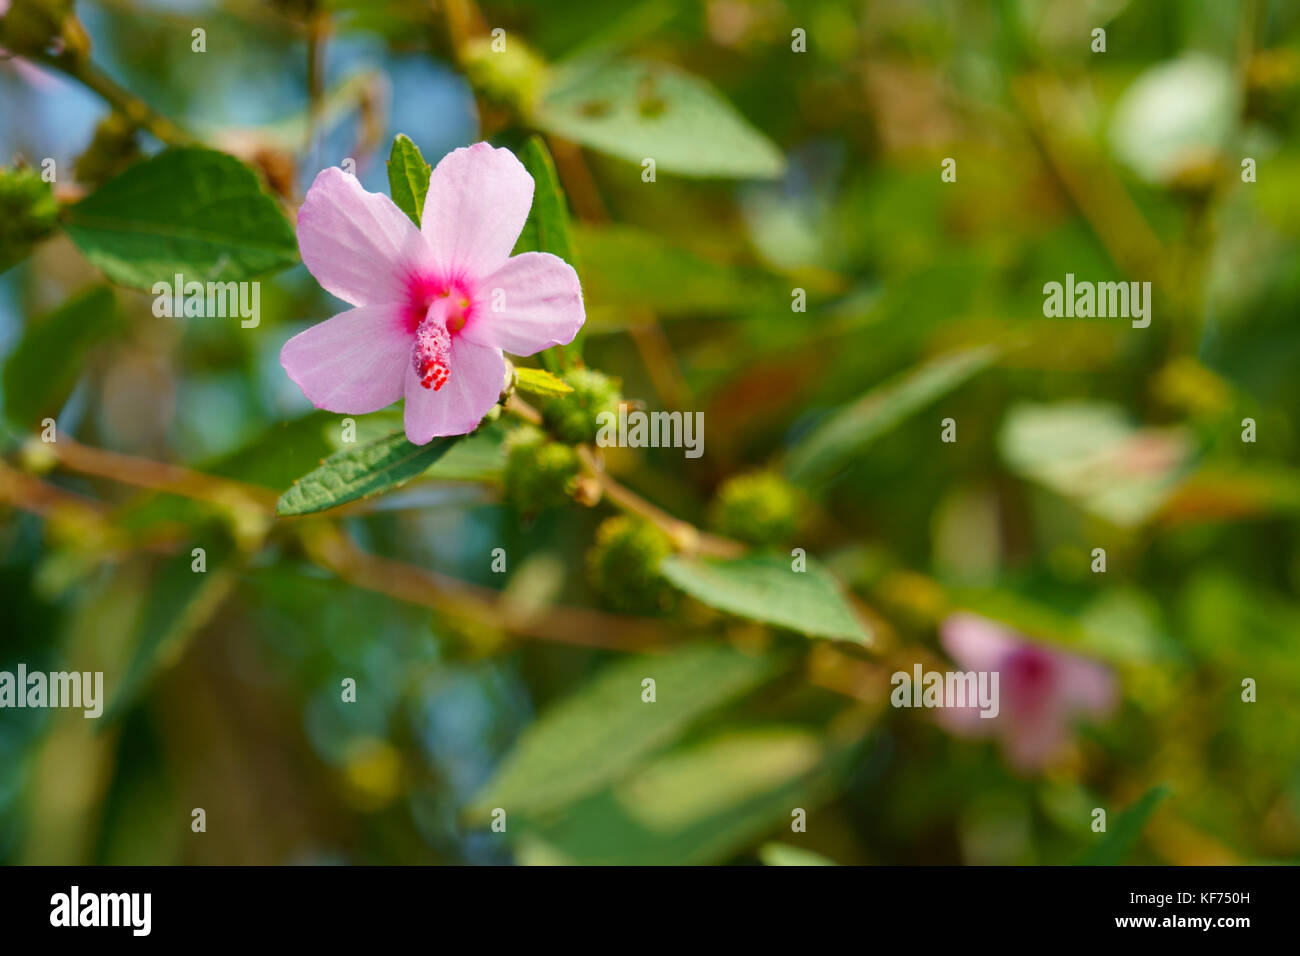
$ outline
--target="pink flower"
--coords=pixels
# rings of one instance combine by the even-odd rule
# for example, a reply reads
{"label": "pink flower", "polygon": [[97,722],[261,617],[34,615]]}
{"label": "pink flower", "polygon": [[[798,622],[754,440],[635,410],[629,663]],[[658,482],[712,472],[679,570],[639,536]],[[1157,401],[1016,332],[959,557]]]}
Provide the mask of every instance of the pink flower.
{"label": "pink flower", "polygon": [[1116,686],[1109,669],[1091,660],[1036,644],[988,620],[965,612],[949,616],[941,625],[941,642],[958,666],[968,671],[998,672],[999,704],[997,716],[985,719],[974,706],[937,710],[940,722],[954,732],[970,736],[997,735],[1011,764],[1022,770],[1037,769],[1051,762],[1071,739],[1071,724],[1079,715],[1102,716],[1109,712],[1115,704]]}
{"label": "pink flower", "polygon": [[355,177],[334,166],[317,175],[298,214],[297,235],[304,264],[326,290],[355,307],[292,337],[281,350],[281,365],[316,407],[347,414],[372,413],[405,396],[404,427],[408,439],[415,444],[472,431],[498,400],[507,373],[503,350],[523,356],[572,341],[585,319],[580,284],[573,267],[553,255],[533,252],[510,256],[531,207],[534,185],[531,177],[511,152],[482,143],[452,151],[433,169],[419,229],[386,195],[365,192]]}

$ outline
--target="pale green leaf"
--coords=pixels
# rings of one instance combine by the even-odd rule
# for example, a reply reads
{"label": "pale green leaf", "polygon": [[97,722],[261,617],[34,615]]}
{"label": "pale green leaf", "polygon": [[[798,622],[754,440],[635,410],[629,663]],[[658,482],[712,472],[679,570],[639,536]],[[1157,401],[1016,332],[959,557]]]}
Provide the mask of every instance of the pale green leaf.
{"label": "pale green leaf", "polygon": [[760,555],[725,561],[673,555],[665,559],[659,567],[670,582],[699,601],[722,611],[807,634],[869,644],[872,636],[845,599],[839,584],[830,573],[810,559],[806,559],[806,571],[793,571],[791,558],[778,555]]}
{"label": "pale green leaf", "polygon": [[[527,730],[490,783],[474,801],[473,815],[482,817],[499,805],[511,812],[539,814],[602,788],[632,767],[645,755],[672,743],[695,719],[773,678],[781,662],[770,656],[749,656],[725,646],[698,644],[678,647],[658,656],[626,658],[612,665],[564,701],[554,706]],[[648,677],[656,681],[656,701],[644,703],[642,681]]]}
{"label": "pale green leaf", "polygon": [[633,60],[578,62],[562,68],[554,78],[534,116],[536,124],[547,131],[639,165],[648,157],[656,162],[656,171],[701,177],[776,178],[784,172],[784,159],[778,147],[752,126],[708,83],[668,64]]}

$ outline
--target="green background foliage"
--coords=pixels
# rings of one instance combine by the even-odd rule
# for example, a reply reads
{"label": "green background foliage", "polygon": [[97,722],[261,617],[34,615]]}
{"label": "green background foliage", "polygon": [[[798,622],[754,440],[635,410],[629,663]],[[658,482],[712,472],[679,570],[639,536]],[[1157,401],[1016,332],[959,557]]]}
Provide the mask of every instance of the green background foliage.
{"label": "green background foliage", "polygon": [[[0,669],[104,671],[106,712],[0,709],[0,861],[28,863],[1173,863],[1294,862],[1300,854],[1300,377],[1300,128],[1300,10],[1280,0],[959,3],[685,0],[340,3],[205,4],[183,15],[151,3],[78,4],[67,57],[22,37],[26,59],[0,61],[0,94],[31,122],[0,121],[0,304],[4,411],[0,448]],[[401,434],[401,407],[350,417],[311,409],[275,361],[286,338],[341,310],[300,265],[292,220],[315,173],[351,159],[362,182],[419,221],[429,167],[452,148],[482,139],[514,149],[536,181],[535,203],[516,250],[559,254],[579,271],[589,321],[575,344],[517,361],[516,398],[470,436],[415,448]],[[1081,724],[1048,766],[1014,769],[997,741],[950,735],[926,712],[889,706],[892,672],[951,668],[939,628],[956,611],[980,613],[1039,644],[1103,662],[1120,689],[1113,713]],[[616,391],[635,409],[704,413],[704,453],[581,445]],[[157,315],[150,289],[179,273],[198,281],[260,281],[262,321]],[[1077,280],[1151,282],[1151,320],[1044,317],[1043,284]],[[770,511],[745,527],[744,493]],[[49,189],[36,176],[49,156],[60,171]],[[208,833],[190,832],[191,808],[206,809]]]}

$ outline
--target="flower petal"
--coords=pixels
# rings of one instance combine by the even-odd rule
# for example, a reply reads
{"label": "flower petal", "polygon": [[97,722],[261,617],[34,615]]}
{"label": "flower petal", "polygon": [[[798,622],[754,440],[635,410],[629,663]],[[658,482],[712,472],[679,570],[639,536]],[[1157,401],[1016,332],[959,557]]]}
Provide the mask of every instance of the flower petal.
{"label": "flower petal", "polygon": [[1081,712],[1095,716],[1103,716],[1111,711],[1116,703],[1117,691],[1114,678],[1110,670],[1098,662],[1073,654],[1061,653],[1059,666],[1061,673],[1060,681],[1063,709],[1072,712]]}
{"label": "flower petal", "polygon": [[493,272],[508,259],[523,228],[532,202],[534,183],[525,168],[509,150],[493,148],[485,142],[457,149],[443,158],[433,170],[423,212],[422,231],[433,248],[438,265],[450,275],[476,277]]}
{"label": "flower petal", "polygon": [[407,277],[415,270],[432,268],[433,260],[427,240],[404,213],[385,195],[367,192],[354,176],[337,167],[329,167],[319,172],[298,212],[297,237],[303,261],[320,285],[336,297],[358,306],[400,301],[404,297]]}
{"label": "flower petal", "polygon": [[529,252],[511,258],[500,268],[479,282],[477,289],[479,300],[478,311],[462,333],[468,340],[480,345],[495,347],[516,355],[528,356],[552,346],[571,342],[585,321],[585,314],[580,283],[574,269],[560,258],[546,253]]}
{"label": "flower petal", "polygon": [[1024,645],[1014,633],[990,620],[965,612],[957,612],[945,618],[940,626],[941,643],[955,662],[965,670],[986,671],[998,671],[1006,657]]}
{"label": "flower petal", "polygon": [[435,437],[466,434],[473,430],[498,400],[503,387],[506,369],[505,361],[500,350],[473,345],[458,336],[453,339],[450,356],[450,374],[446,384],[436,391],[422,387],[418,373],[408,359],[405,377],[406,402],[404,420],[407,439],[415,444],[423,445]]}
{"label": "flower petal", "polygon": [[412,337],[406,328],[399,306],[379,305],[349,310],[303,331],[286,342],[280,354],[281,365],[316,407],[340,413],[363,414],[384,408],[402,397],[405,373],[410,364]]}

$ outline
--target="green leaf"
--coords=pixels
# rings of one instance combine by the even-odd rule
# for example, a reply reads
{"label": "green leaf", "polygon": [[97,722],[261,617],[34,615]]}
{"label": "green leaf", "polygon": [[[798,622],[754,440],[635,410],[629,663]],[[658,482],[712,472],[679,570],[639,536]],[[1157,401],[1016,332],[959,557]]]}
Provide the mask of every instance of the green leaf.
{"label": "green leaf", "polygon": [[663,755],[613,786],[567,807],[563,813],[539,821],[527,815],[510,819],[522,862],[621,865],[702,864],[723,862],[763,835],[789,825],[792,806],[812,810],[831,796],[847,765],[850,749],[829,747],[817,734],[799,727],[763,727],[720,733]]}
{"label": "green leaf", "polygon": [[[566,201],[551,154],[540,136],[531,135],[523,146],[518,156],[535,183],[533,203],[527,220],[515,248],[515,253],[534,251],[552,254],[564,260],[578,270],[579,266],[571,236],[569,213]],[[580,358],[583,333],[581,329],[573,342],[561,348],[564,355],[571,359]],[[560,367],[558,357],[553,350],[546,350],[541,357],[551,371],[558,371]]]}
{"label": "green leaf", "polygon": [[726,612],[810,635],[854,641],[863,644],[871,644],[871,635],[846,601],[837,580],[826,570],[808,559],[806,571],[793,571],[790,559],[779,555],[758,555],[727,561],[675,556],[666,557],[659,569],[675,586],[703,603]]}
{"label": "green leaf", "polygon": [[83,360],[93,345],[104,338],[116,325],[117,315],[115,299],[109,287],[99,286],[83,291],[43,318],[37,320],[28,327],[5,363],[3,371],[3,389],[5,414],[18,427],[27,427],[58,411],[72,390],[80,374]]}
{"label": "green leaf", "polygon": [[63,213],[64,227],[81,251],[114,282],[145,290],[180,273],[186,281],[239,281],[288,267],[299,261],[294,231],[251,169],[230,155],[199,147],[172,148],[133,165]]}
{"label": "green leaf", "polygon": [[424,202],[429,187],[432,168],[424,159],[417,146],[405,134],[398,134],[394,140],[387,165],[391,196],[395,204],[410,217],[417,227],[421,225]]}
{"label": "green leaf", "polygon": [[461,436],[439,438],[421,446],[410,443],[401,432],[338,452],[326,459],[320,466],[300,479],[280,497],[276,513],[282,516],[304,515],[335,507],[369,495],[396,488],[425,471],[457,442]]}
{"label": "green leaf", "polygon": [[789,453],[785,469],[792,481],[806,485],[818,484],[848,464],[872,441],[904,419],[965,382],[994,361],[998,350],[989,346],[981,346],[944,355],[903,373],[874,388],[853,404],[837,413],[807,436]]}
{"label": "green leaf", "polygon": [[525,143],[518,157],[535,182],[533,203],[530,213],[515,248],[515,253],[534,251],[550,253],[576,266],[575,255],[570,235],[570,219],[566,201],[551,154],[540,137],[533,134]]}
{"label": "green leaf", "polygon": [[777,146],[749,124],[709,83],[664,63],[629,60],[616,62],[590,61],[575,63],[559,71],[533,117],[539,127],[567,139],[640,165],[647,158],[653,158],[659,171],[699,177],[751,178],[777,178],[784,172],[784,159]]}
{"label": "green leaf", "polygon": [[1142,524],[1160,509],[1186,475],[1192,455],[1191,436],[1182,428],[1136,428],[1121,407],[1102,402],[1068,401],[1048,405],[1025,403],[1014,406],[1007,414],[997,440],[1001,456],[1011,469],[1078,503],[1081,507],[1119,526],[1130,527]]}
{"label": "green leaf", "polygon": [[[150,589],[130,661],[105,712],[105,725],[121,715],[159,672],[177,661],[191,637],[210,619],[234,585],[236,578],[232,564],[233,546],[224,534],[214,533],[205,535],[176,555],[170,557]],[[205,571],[193,571],[193,547],[204,549]]]}
{"label": "green leaf", "polygon": [[789,312],[790,284],[763,270],[710,259],[670,243],[658,234],[625,225],[575,225],[574,234],[585,265],[583,290],[590,323],[608,326],[626,322],[630,311],[649,309],[665,319],[699,314],[730,315],[756,310],[784,309]]}
{"label": "green leaf", "polygon": [[1079,865],[1095,866],[1118,865],[1125,860],[1141,835],[1148,821],[1158,807],[1169,795],[1169,788],[1161,784],[1150,789],[1132,805],[1117,815],[1098,845],[1080,859]]}
{"label": "green leaf", "polygon": [[558,397],[572,392],[573,388],[564,381],[545,371],[536,369],[516,367],[516,385],[518,389],[536,395],[547,397]]}
{"label": "green leaf", "polygon": [[[507,807],[511,813],[540,814],[604,787],[634,766],[640,758],[673,742],[695,719],[771,679],[779,669],[779,660],[770,656],[748,656],[725,646],[699,644],[677,647],[662,655],[624,659],[614,664],[545,714],[525,732],[498,772],[473,803],[472,816],[485,817],[496,806]],[[648,677],[656,681],[656,702],[644,703],[642,681]]]}

